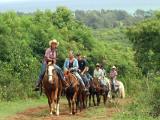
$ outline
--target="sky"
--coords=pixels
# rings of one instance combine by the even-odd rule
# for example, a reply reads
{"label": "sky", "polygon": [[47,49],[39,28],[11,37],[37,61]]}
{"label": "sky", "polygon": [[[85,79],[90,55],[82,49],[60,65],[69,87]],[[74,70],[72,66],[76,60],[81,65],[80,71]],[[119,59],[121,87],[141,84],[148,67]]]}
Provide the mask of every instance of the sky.
{"label": "sky", "polygon": [[38,9],[42,10],[49,9],[55,10],[57,6],[65,6],[71,9],[72,10],[90,10],[97,9],[95,10],[106,9],[115,9],[120,10],[118,9],[125,10],[128,12],[133,13],[136,9],[149,10],[160,10],[160,0],[0,0],[0,11],[11,11],[11,10],[23,12],[32,12],[37,10]]}

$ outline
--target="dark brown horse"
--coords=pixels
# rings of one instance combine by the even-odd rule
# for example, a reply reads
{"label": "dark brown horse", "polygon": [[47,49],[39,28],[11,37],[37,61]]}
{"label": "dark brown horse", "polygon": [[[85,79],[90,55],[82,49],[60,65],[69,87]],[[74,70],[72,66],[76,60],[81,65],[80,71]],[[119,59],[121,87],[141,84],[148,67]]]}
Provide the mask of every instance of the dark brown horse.
{"label": "dark brown horse", "polygon": [[59,115],[59,100],[61,95],[62,87],[62,82],[58,76],[58,75],[55,69],[54,70],[54,65],[52,64],[48,64],[46,68],[46,70],[42,83],[42,85],[44,89],[44,91],[48,99],[49,108],[50,114],[56,113],[54,114]]}
{"label": "dark brown horse", "polygon": [[[89,92],[90,92],[89,99],[89,106],[91,106],[91,98],[92,98],[94,106],[98,105],[97,106],[100,104],[100,93],[101,89],[99,84],[98,79],[94,78],[92,79],[94,80],[90,81],[90,85]],[[97,102],[95,102],[95,95],[97,99]]]}
{"label": "dark brown horse", "polygon": [[66,90],[66,97],[68,101],[69,106],[70,114],[74,114],[78,112],[77,111],[78,105],[77,106],[78,101],[76,100],[78,100],[79,90],[80,90],[79,85],[79,81],[74,74],[73,74],[69,71],[65,71],[64,73],[65,79],[66,77],[66,82],[70,85]]}
{"label": "dark brown horse", "polygon": [[[91,106],[91,97],[93,99],[93,103],[95,107],[96,105],[99,106],[101,98],[100,96],[102,95],[103,97],[103,103],[106,104],[107,97],[109,92],[109,86],[101,85],[100,84],[99,80],[97,78],[93,78],[93,79],[90,83],[90,90],[89,88],[90,93],[89,98],[89,106]],[[95,95],[97,99],[97,101],[95,101],[95,100]]]}

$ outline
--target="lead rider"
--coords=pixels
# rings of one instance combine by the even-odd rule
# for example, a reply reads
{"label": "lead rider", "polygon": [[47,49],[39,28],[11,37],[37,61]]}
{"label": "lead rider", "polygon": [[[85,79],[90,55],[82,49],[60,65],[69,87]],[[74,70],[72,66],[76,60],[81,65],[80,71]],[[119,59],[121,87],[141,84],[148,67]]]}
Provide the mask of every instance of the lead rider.
{"label": "lead rider", "polygon": [[39,75],[39,78],[36,83],[36,87],[35,87],[34,91],[38,91],[39,90],[40,84],[44,76],[46,69],[47,64],[48,62],[52,62],[55,64],[53,64],[56,71],[57,71],[58,75],[63,82],[62,83],[67,87],[68,85],[65,80],[63,73],[61,69],[57,64],[56,66],[57,52],[57,48],[59,44],[59,43],[56,39],[52,39],[54,40],[49,41],[49,45],[50,47],[46,49],[44,59],[41,67],[41,71]]}

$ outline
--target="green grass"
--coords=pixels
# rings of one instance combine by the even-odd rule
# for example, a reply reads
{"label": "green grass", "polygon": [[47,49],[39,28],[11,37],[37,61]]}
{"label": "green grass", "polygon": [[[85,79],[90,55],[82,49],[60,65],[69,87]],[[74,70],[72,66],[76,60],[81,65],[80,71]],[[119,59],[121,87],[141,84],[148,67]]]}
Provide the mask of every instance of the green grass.
{"label": "green grass", "polygon": [[19,100],[12,102],[0,102],[0,120],[3,120],[7,117],[15,114],[19,112],[21,112],[28,108],[33,107],[39,106],[40,105],[47,104],[47,99],[44,97],[42,97],[38,99],[31,99],[23,100]]}
{"label": "green grass", "polygon": [[83,120],[92,120],[90,119],[99,120],[104,120],[106,117],[106,107],[103,105],[101,105],[101,106],[88,108],[84,113],[83,116],[84,116]]}

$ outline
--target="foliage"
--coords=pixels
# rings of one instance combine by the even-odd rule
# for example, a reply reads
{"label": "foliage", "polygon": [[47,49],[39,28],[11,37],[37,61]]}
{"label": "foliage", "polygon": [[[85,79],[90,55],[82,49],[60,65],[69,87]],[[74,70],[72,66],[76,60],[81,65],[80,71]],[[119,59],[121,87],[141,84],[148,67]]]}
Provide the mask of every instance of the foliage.
{"label": "foliage", "polygon": [[135,54],[135,58],[137,62],[139,67],[142,68],[144,74],[145,74],[149,73],[147,72],[158,71],[160,67],[160,61],[159,63],[160,55],[160,40],[159,42],[160,34],[159,30],[160,28],[160,24],[159,20],[160,20],[157,16],[157,18],[153,18],[148,20],[146,20],[130,28],[129,28],[127,33],[129,38],[133,43],[133,47],[136,52]]}

